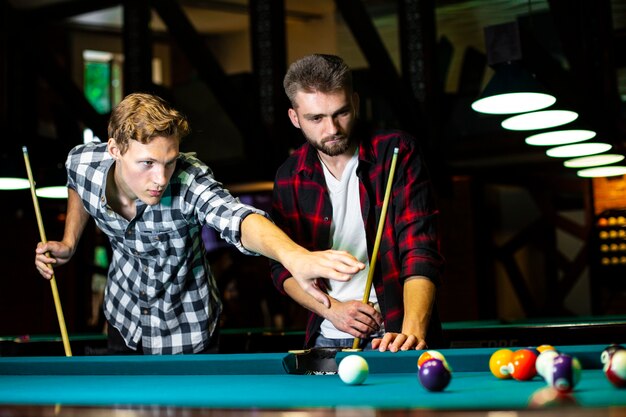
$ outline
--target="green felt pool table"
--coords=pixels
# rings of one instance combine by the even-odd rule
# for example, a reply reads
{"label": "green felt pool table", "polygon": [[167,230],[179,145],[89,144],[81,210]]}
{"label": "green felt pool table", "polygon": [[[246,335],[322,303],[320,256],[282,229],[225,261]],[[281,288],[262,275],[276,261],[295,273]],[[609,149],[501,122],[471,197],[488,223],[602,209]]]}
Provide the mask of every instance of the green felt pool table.
{"label": "green felt pool table", "polygon": [[[143,410],[142,415],[230,415],[234,412],[267,415],[297,411],[314,415],[338,415],[338,410],[360,410],[368,413],[359,415],[396,415],[402,409],[405,416],[415,412],[444,413],[503,411],[529,412],[529,400],[534,393],[546,386],[539,376],[530,381],[498,380],[488,370],[489,358],[496,348],[441,349],[454,372],[451,382],[442,393],[427,392],[420,384],[416,375],[416,363],[421,351],[392,353],[359,352],[368,362],[371,373],[363,385],[353,386],[344,384],[337,375],[298,375],[286,373],[284,365],[292,353],[232,354],[171,356],[6,357],[0,359],[0,416],[39,415],[36,411],[56,409],[55,414],[62,415],[63,410],[72,410],[66,415],[82,415],[77,410]],[[582,377],[568,403],[580,415],[626,415],[626,390],[616,388],[609,383],[601,369],[600,354],[605,345],[556,346],[563,352],[576,356],[583,365]],[[338,362],[349,353],[339,352],[335,358]]]}

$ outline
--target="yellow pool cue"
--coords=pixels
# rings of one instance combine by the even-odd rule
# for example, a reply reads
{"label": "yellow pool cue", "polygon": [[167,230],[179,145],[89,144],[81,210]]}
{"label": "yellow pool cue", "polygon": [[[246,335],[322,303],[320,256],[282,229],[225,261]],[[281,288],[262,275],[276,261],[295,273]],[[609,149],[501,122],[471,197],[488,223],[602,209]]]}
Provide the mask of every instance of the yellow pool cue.
{"label": "yellow pool cue", "polygon": [[[385,222],[387,209],[393,181],[397,160],[399,149],[396,147],[393,152],[389,175],[386,187],[382,209],[377,229],[374,246],[371,258],[363,299],[364,304],[368,304],[373,280],[373,275],[376,263]],[[352,349],[357,350],[358,348],[360,340],[357,336],[354,340]]]}
{"label": "yellow pool cue", "polygon": [[[70,357],[72,354],[61,304],[54,273],[53,272],[50,282],[52,292],[60,328],[65,352],[65,356]],[[22,148],[32,196],[36,216],[39,230],[42,243],[47,243],[46,237],[37,197],[30,163],[28,153],[26,146],[23,146]],[[52,265],[48,265],[52,271]],[[47,257],[50,253],[46,253]]]}

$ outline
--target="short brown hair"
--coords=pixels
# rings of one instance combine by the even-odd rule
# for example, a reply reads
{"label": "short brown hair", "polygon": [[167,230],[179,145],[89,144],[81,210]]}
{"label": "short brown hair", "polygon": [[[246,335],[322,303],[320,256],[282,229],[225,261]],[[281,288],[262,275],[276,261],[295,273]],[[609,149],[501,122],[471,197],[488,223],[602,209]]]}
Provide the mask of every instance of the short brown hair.
{"label": "short brown hair", "polygon": [[334,55],[322,54],[314,54],[303,57],[290,65],[284,78],[283,85],[286,94],[291,102],[292,106],[296,108],[295,99],[296,94],[300,91],[311,92],[318,91],[326,93],[346,89],[352,94],[352,77],[351,70],[340,57]]}
{"label": "short brown hair", "polygon": [[146,144],[155,136],[174,136],[180,140],[189,133],[189,127],[186,117],[176,110],[166,101],[158,96],[142,93],[134,93],[125,97],[113,110],[108,125],[108,136],[116,141],[122,154],[128,149],[130,139]]}

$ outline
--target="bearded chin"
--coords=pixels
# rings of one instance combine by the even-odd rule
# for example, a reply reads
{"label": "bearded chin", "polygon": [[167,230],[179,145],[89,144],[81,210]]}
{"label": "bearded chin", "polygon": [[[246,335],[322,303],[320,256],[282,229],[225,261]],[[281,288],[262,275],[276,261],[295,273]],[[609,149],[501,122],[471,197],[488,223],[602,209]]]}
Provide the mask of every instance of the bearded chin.
{"label": "bearded chin", "polygon": [[341,154],[347,151],[351,142],[347,138],[342,140],[338,143],[333,145],[328,145],[324,142],[320,144],[315,142],[311,140],[305,136],[307,140],[314,148],[323,153],[329,156],[336,156]]}

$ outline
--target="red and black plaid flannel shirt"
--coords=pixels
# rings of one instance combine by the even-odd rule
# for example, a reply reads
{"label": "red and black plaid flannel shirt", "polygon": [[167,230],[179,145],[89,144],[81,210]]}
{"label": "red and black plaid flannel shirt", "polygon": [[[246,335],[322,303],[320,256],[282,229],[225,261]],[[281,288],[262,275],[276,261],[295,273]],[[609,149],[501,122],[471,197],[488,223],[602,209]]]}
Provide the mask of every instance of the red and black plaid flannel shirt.
{"label": "red and black plaid flannel shirt", "polygon": [[[358,169],[361,206],[370,257],[373,249],[379,217],[381,212],[394,148],[399,147],[399,154],[373,282],[385,322],[386,332],[397,332],[401,330],[404,311],[403,302],[403,284],[405,279],[416,275],[425,276],[438,285],[444,262],[440,253],[437,226],[438,211],[435,207],[432,186],[416,140],[406,133],[399,131],[387,131],[365,136],[360,143]],[[321,164],[315,149],[307,143],[292,154],[278,170],[274,182],[272,217],[276,224],[297,243],[310,250],[324,250],[332,248],[330,232],[332,209]],[[271,261],[272,277],[277,288],[284,293],[283,282],[292,275],[279,263]],[[308,321],[306,340],[307,345],[318,330],[322,320],[319,316],[311,314]]]}

